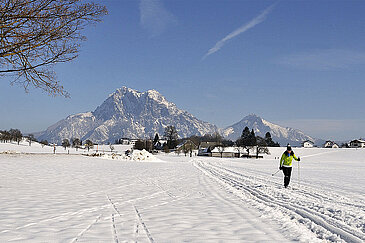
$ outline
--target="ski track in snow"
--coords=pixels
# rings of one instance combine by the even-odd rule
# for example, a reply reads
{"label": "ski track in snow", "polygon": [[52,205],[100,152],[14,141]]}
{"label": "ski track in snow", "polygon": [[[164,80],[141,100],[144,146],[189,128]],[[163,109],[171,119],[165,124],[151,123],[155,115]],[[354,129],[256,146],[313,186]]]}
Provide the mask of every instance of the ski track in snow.
{"label": "ski track in snow", "polygon": [[97,223],[100,219],[102,215],[100,214],[96,219],[77,235],[71,242],[72,243],[77,242],[87,231],[91,229],[91,227]]}
{"label": "ski track in snow", "polygon": [[[216,190],[212,189],[209,179],[209,175],[207,178],[206,174],[202,174],[200,181],[206,190],[204,191],[209,194],[213,196],[216,200],[229,207],[233,209],[234,212],[242,218],[245,218],[248,222],[250,224],[255,225],[255,216],[251,217],[247,217],[247,215],[245,215],[241,214],[240,208],[243,206],[239,202],[230,200],[227,196],[227,192],[228,191],[224,190],[224,186],[221,187],[221,190]],[[260,229],[266,234],[270,233],[270,230],[265,228]],[[281,239],[277,239],[273,238],[272,241],[280,242],[283,240]],[[249,209],[247,209],[246,213],[249,213]]]}
{"label": "ski track in snow", "polygon": [[365,204],[360,202],[355,202],[349,198],[344,197],[328,191],[312,187],[308,185],[303,185],[298,189],[293,190],[285,189],[278,183],[268,184],[268,179],[262,176],[244,171],[236,172],[221,165],[195,160],[194,165],[205,174],[215,179],[220,182],[227,188],[232,191],[242,199],[246,200],[248,196],[257,203],[263,204],[297,219],[301,223],[308,223],[308,219],[313,223],[306,225],[320,238],[331,241],[337,241],[339,237],[347,242],[365,242],[365,232],[363,219]]}
{"label": "ski track in snow", "polygon": [[[0,192],[3,198],[1,202],[0,239],[22,242],[49,242],[53,241],[68,242],[88,242],[95,240],[102,242],[164,242],[176,240],[183,242],[209,242],[228,241],[232,242],[253,241],[261,241],[284,242],[289,241],[312,242],[365,242],[365,196],[362,192],[362,186],[346,191],[349,184],[344,185],[330,182],[324,186],[314,183],[307,178],[298,184],[296,179],[292,178],[291,189],[283,189],[282,178],[270,176],[258,167],[253,167],[250,160],[231,160],[208,158],[193,159],[166,155],[166,159],[171,159],[172,163],[136,163],[107,161],[91,158],[62,156],[43,159],[39,156],[25,155],[12,157],[0,157],[5,173]],[[333,153],[329,151],[310,155],[303,155],[302,158]]]}
{"label": "ski track in snow", "polygon": [[145,232],[147,236],[147,237],[151,243],[155,242],[154,241],[151,235],[151,234],[142,218],[141,214],[140,213],[136,207],[135,205],[134,208],[134,209],[136,213],[136,215],[140,224],[142,225]]}
{"label": "ski track in snow", "polygon": [[114,214],[112,214],[111,221],[112,219],[113,234],[115,243],[118,243],[119,242],[118,237],[117,231],[116,227]]}

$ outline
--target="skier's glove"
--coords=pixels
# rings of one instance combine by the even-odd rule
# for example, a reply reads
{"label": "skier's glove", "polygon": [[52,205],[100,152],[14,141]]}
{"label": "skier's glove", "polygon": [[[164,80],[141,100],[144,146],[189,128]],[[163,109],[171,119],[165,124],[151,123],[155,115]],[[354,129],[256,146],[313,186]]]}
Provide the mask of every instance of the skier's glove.
{"label": "skier's glove", "polygon": [[298,159],[299,162],[301,160],[299,156]]}
{"label": "skier's glove", "polygon": [[279,170],[283,170],[283,167],[281,166],[280,165]]}

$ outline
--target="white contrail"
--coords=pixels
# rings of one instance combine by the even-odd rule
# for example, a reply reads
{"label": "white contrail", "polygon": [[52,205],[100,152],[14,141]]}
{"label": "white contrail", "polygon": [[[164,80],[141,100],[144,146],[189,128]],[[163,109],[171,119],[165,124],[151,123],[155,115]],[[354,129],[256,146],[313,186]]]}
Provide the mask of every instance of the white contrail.
{"label": "white contrail", "polygon": [[216,43],[215,46],[208,50],[208,52],[203,56],[202,60],[203,60],[208,56],[216,52],[224,46],[225,42],[243,33],[257,25],[265,20],[267,15],[272,11],[276,4],[276,3],[272,5],[271,5],[264,10],[257,16],[247,23],[238,28]]}

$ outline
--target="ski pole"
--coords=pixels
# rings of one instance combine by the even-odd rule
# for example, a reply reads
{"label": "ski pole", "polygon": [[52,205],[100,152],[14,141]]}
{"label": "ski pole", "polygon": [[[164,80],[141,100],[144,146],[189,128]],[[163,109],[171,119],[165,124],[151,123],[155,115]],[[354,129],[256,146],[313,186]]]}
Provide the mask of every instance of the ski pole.
{"label": "ski pole", "polygon": [[299,189],[300,187],[300,164],[298,160],[298,179]]}
{"label": "ski pole", "polygon": [[279,172],[280,170],[281,169],[278,170],[274,173],[271,175],[273,176]]}

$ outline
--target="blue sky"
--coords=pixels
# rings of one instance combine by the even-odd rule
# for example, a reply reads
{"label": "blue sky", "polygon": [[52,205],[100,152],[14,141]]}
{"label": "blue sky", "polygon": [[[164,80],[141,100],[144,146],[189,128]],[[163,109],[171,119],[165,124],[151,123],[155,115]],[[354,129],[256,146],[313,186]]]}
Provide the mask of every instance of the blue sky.
{"label": "blue sky", "polygon": [[280,125],[301,129],[309,135],[325,139],[342,140],[365,137],[364,93],[365,89],[365,1],[297,1],[179,0],[122,0],[100,1],[107,6],[109,13],[101,23],[87,28],[84,32],[88,40],[82,44],[79,58],[70,63],[56,66],[57,74],[65,88],[71,95],[71,100],[60,97],[53,98],[35,89],[25,94],[21,87],[9,85],[10,80],[2,78],[0,84],[0,129],[18,128],[25,132],[40,131],[68,115],[93,110],[105,100],[109,94],[118,88],[125,86],[141,91],[156,89],[180,108],[188,111],[200,119],[225,127],[238,121],[251,112]]}

